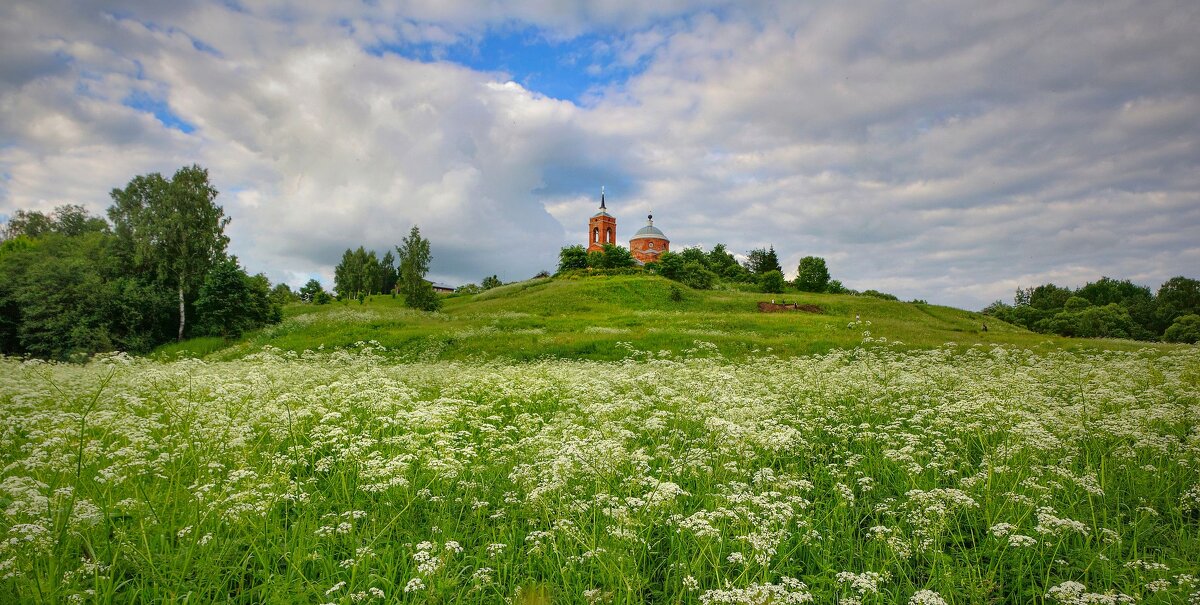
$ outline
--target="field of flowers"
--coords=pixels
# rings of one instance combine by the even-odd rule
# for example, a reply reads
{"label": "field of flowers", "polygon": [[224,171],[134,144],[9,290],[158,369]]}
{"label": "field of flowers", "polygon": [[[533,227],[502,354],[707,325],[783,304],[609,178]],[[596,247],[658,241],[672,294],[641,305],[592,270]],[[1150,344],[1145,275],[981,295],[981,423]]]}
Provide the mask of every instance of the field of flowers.
{"label": "field of flowers", "polygon": [[395,363],[369,343],[347,350],[292,353],[272,349],[232,362],[154,361],[113,356],[83,366],[0,360],[0,602],[569,603],[787,604],[792,603],[1200,603],[1200,350],[1036,354],[1015,348],[955,347],[903,352],[876,343],[817,356],[726,361],[702,342],[682,356],[630,351],[626,362]]}

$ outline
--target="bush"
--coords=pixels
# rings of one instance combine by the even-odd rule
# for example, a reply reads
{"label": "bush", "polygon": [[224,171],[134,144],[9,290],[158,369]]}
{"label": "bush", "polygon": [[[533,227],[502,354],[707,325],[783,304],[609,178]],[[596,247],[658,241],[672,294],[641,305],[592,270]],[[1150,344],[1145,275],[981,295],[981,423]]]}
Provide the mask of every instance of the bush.
{"label": "bush", "polygon": [[1164,334],[1164,338],[1167,342],[1184,343],[1194,344],[1200,341],[1200,315],[1192,314],[1176,318],[1172,325],[1168,327]]}
{"label": "bush", "polygon": [[703,290],[711,289],[715,283],[717,278],[716,274],[708,270],[705,266],[698,262],[692,262],[684,265],[678,280],[685,285],[694,289]]}
{"label": "bush", "polygon": [[860,292],[860,295],[881,299],[883,300],[898,301],[898,297],[891,294],[886,293],[871,289]]}
{"label": "bush", "polygon": [[779,271],[772,270],[762,274],[759,281],[761,288],[764,293],[782,293],[786,283],[783,274]]}

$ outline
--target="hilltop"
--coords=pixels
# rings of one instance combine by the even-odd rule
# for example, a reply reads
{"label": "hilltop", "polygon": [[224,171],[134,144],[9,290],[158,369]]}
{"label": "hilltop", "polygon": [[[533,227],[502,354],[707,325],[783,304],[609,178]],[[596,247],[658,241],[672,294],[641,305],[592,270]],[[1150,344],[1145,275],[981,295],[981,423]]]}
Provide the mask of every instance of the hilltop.
{"label": "hilltop", "polygon": [[[319,305],[290,305],[282,323],[247,334],[242,340],[227,343],[218,338],[197,338],[159,348],[158,355],[173,356],[184,352],[216,359],[234,359],[270,346],[292,351],[339,348],[375,341],[392,356],[405,359],[495,359],[526,360],[546,357],[618,360],[628,356],[631,349],[678,354],[696,351],[698,343],[710,343],[726,357],[801,355],[857,346],[866,338],[884,339],[903,348],[933,348],[952,341],[964,346],[1002,344],[1034,349],[1079,348],[1130,349],[1155,345],[1129,341],[1068,339],[1036,334],[977,313],[943,306],[883,300],[865,296],[818,294],[767,294],[730,291],[696,291],[656,276],[611,276],[570,279],[537,279],[505,285],[474,295],[448,297],[441,312],[424,313],[406,309],[400,299],[377,295],[360,304],[356,301]],[[760,313],[756,303],[773,299],[818,307],[822,312]],[[683,294],[682,301],[672,301],[671,288],[678,285]]]}

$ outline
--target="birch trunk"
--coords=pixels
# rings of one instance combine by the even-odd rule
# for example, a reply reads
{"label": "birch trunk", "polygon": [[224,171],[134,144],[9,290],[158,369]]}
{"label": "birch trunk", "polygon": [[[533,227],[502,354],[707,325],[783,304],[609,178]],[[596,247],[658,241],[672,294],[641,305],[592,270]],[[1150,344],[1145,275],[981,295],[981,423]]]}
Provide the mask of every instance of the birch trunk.
{"label": "birch trunk", "polygon": [[185,310],[184,291],[182,286],[180,286],[178,291],[179,307],[180,320],[179,324],[177,341],[182,341],[184,336],[185,320]]}

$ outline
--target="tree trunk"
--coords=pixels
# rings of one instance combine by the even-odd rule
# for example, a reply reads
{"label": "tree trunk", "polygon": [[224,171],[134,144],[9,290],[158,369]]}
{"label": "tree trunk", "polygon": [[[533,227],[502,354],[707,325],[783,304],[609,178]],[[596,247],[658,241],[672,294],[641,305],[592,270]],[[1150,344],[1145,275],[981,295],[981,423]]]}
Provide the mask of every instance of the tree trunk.
{"label": "tree trunk", "polygon": [[185,321],[185,310],[184,291],[182,285],[178,289],[179,303],[179,311],[180,317],[177,340],[182,341],[184,337]]}

